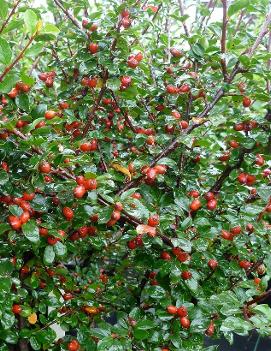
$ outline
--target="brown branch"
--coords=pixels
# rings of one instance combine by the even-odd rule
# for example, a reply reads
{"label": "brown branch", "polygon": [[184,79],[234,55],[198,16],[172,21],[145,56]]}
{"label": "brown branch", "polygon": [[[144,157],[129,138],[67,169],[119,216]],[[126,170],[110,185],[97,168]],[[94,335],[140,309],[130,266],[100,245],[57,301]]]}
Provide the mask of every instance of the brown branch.
{"label": "brown branch", "polygon": [[245,10],[243,9],[240,14],[239,17],[235,30],[234,29],[235,35],[234,35],[235,37],[238,32],[240,27],[240,26],[242,22],[243,17],[245,13]]}
{"label": "brown branch", "polygon": [[[153,167],[158,161],[172,152],[178,147],[179,143],[179,137],[174,137],[167,147],[158,154],[153,160],[150,165],[150,167]],[[198,117],[202,119],[203,118],[207,116],[211,110],[223,95],[224,91],[220,88],[215,95],[212,102],[206,107]],[[140,176],[126,184],[122,189],[121,188],[117,194],[117,195],[121,195],[124,192],[129,189],[137,186],[144,178],[144,176]],[[195,129],[205,123],[205,121],[202,121],[204,122],[192,124],[183,134],[189,134]]]}
{"label": "brown branch", "polygon": [[262,41],[262,40],[267,33],[268,33],[268,29],[271,22],[271,11],[266,17],[265,21],[259,34],[252,47],[247,51],[249,59],[250,58],[251,58]]}
{"label": "brown branch", "polygon": [[6,20],[4,21],[0,29],[0,34],[1,34],[7,25],[10,19],[14,14],[16,10],[16,9],[21,1],[22,0],[17,0],[14,4],[12,9]]}
{"label": "brown branch", "polygon": [[224,170],[215,183],[210,189],[209,191],[212,192],[218,192],[221,188],[226,179],[228,178],[231,173],[234,169],[238,169],[241,165],[244,159],[245,154],[250,152],[253,148],[251,149],[242,149],[240,152],[237,163],[234,165],[228,165]]}
{"label": "brown branch", "polygon": [[106,82],[108,78],[108,71],[106,70],[104,70],[103,75],[103,81],[102,86],[100,90],[99,94],[96,100],[91,109],[88,120],[83,130],[83,132],[82,136],[85,137],[87,133],[91,126],[93,120],[95,116],[95,113],[103,97],[106,90]]}
{"label": "brown branch", "polygon": [[[115,51],[117,43],[117,37],[115,37],[112,42],[110,49],[111,55],[113,51]],[[117,34],[120,33],[121,24],[121,20],[120,17],[116,28],[116,32]]]}
{"label": "brown branch", "polygon": [[209,2],[207,6],[207,7],[209,10],[212,6],[212,8],[208,16],[203,16],[201,20],[201,22],[199,26],[199,29],[202,29],[204,21],[207,17],[207,18],[205,26],[207,25],[214,10],[216,4],[216,0],[209,0]]}
{"label": "brown branch", "polygon": [[112,96],[114,101],[115,101],[116,106],[120,109],[121,113],[124,118],[126,122],[129,126],[131,130],[135,133],[136,133],[136,130],[132,123],[130,118],[127,112],[123,110],[121,106],[120,106],[114,93],[111,89],[110,91]]}
{"label": "brown branch", "polygon": [[85,34],[86,33],[82,31],[82,28],[78,20],[71,14],[70,13],[68,10],[66,10],[60,0],[54,0],[55,3],[62,11],[71,21],[73,24]]}
{"label": "brown branch", "polygon": [[[182,0],[178,0],[179,5],[180,13],[182,17],[186,14],[184,14],[184,9],[183,5]],[[187,37],[189,37],[189,33],[188,28],[185,21],[186,20],[182,20],[184,31]]]}
{"label": "brown branch", "polygon": [[0,82],[2,82],[4,78],[11,70],[20,60],[24,55],[25,52],[29,47],[33,41],[36,36],[38,32],[36,31],[30,38],[27,43],[25,47],[23,48],[15,59],[10,65],[5,68],[3,72],[0,76]]}
{"label": "brown branch", "polygon": [[227,0],[220,0],[222,1],[223,11],[223,22],[222,26],[221,43],[221,52],[222,56],[221,61],[222,71],[225,83],[226,81],[227,83],[228,78],[226,62],[225,56],[226,54],[226,43],[227,25]]}
{"label": "brown branch", "polygon": [[248,304],[245,305],[249,306],[262,301],[266,299],[270,294],[271,296],[271,289],[268,290],[264,293],[256,297],[252,300],[246,303]]}
{"label": "brown branch", "polygon": [[[162,4],[161,2],[158,7],[156,12],[150,21],[148,25],[145,29],[144,28],[141,34],[141,36],[145,35],[148,30],[149,29],[151,25],[155,20],[158,15],[160,8],[161,10]],[[137,42],[138,42],[139,39],[137,38],[135,38],[130,45],[131,46],[132,46]]]}
{"label": "brown branch", "polygon": [[[271,51],[271,31],[270,29],[269,34],[267,45],[267,52],[270,53]],[[266,89],[267,87],[267,93],[270,94],[271,88],[271,86],[270,79],[267,79],[267,84]],[[271,67],[271,59],[268,59],[267,66],[268,71],[270,71]]]}
{"label": "brown branch", "polygon": [[52,55],[56,60],[58,64],[59,65],[62,72],[65,78],[65,81],[68,82],[69,80],[69,79],[66,73],[60,60],[56,50],[53,47],[52,50]]}

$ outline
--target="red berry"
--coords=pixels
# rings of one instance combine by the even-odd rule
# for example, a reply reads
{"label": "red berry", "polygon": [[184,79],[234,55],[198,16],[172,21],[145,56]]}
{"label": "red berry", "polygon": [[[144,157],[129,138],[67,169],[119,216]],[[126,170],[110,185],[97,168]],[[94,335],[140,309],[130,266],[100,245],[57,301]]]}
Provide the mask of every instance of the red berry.
{"label": "red berry", "polygon": [[167,85],[166,90],[169,94],[176,94],[177,92],[177,88],[175,86],[171,85]]}
{"label": "red berry", "polygon": [[146,177],[149,181],[153,181],[155,180],[157,176],[157,172],[155,168],[150,168],[147,170]]}
{"label": "red berry", "polygon": [[97,79],[96,78],[92,78],[88,80],[87,85],[91,88],[95,88],[97,85]]}
{"label": "red berry", "polygon": [[201,203],[199,199],[195,199],[195,201],[194,199],[190,205],[191,212],[192,211],[196,211],[201,207]]}
{"label": "red berry", "polygon": [[133,57],[131,58],[129,58],[127,63],[130,68],[136,68],[138,66],[139,62]]}
{"label": "red berry", "polygon": [[190,327],[190,320],[186,317],[181,317],[180,319],[180,323],[183,328],[185,329],[189,329]]}
{"label": "red berry", "polygon": [[182,306],[177,309],[177,313],[179,317],[186,317],[188,314],[187,308],[184,306]]}
{"label": "red berry", "polygon": [[181,118],[181,114],[177,111],[172,111],[171,114],[174,118],[179,119]]}
{"label": "red berry", "polygon": [[63,299],[66,301],[73,299],[74,295],[73,297],[72,293],[66,293],[63,295]]}
{"label": "red berry", "polygon": [[178,58],[182,56],[183,54],[181,51],[175,48],[171,48],[170,51],[171,55],[174,57],[178,57]]}
{"label": "red berry", "polygon": [[137,245],[135,240],[133,238],[132,240],[128,241],[127,245],[129,249],[133,250],[136,249]]}
{"label": "red berry", "polygon": [[209,201],[215,198],[214,193],[212,192],[207,192],[204,196],[204,198],[208,201]]}
{"label": "red berry", "polygon": [[154,168],[158,174],[165,174],[167,170],[167,166],[166,165],[158,164],[159,165],[155,165]]}
{"label": "red berry", "polygon": [[71,351],[78,351],[80,349],[80,345],[78,341],[76,339],[72,339],[68,344],[68,350]]}
{"label": "red berry", "polygon": [[88,49],[89,47],[89,51],[92,55],[93,54],[97,53],[99,49],[99,45],[96,43],[90,43]]}
{"label": "red berry", "polygon": [[56,118],[57,112],[50,110],[48,111],[46,111],[44,116],[45,116],[46,119],[50,120],[54,118],[55,116]]}
{"label": "red berry", "polygon": [[183,84],[178,90],[178,92],[183,93],[188,93],[190,90],[191,89],[189,85],[187,84]]}
{"label": "red berry", "polygon": [[97,189],[97,180],[95,179],[85,179],[84,182],[84,186],[86,190],[93,190]]}
{"label": "red berry", "polygon": [[254,282],[257,286],[258,285],[261,283],[261,279],[257,277],[254,278]]}
{"label": "red berry", "polygon": [[19,217],[11,215],[11,216],[8,217],[8,221],[9,221],[11,227],[15,230],[19,230],[21,228],[22,224],[22,223]]}
{"label": "red berry", "polygon": [[236,125],[235,123],[234,129],[237,131],[243,131],[244,129],[244,124],[242,123],[237,123]]}
{"label": "red berry", "polygon": [[123,18],[131,16],[130,15],[130,13],[128,9],[124,9],[123,11],[122,9],[121,16]]}
{"label": "red berry", "polygon": [[218,264],[218,262],[214,259],[210,259],[208,262],[208,266],[213,270],[215,270],[217,268]]}
{"label": "red berry", "polygon": [[162,258],[160,259],[167,260],[171,260],[171,257],[169,253],[164,251],[163,251],[160,256]]}
{"label": "red berry", "polygon": [[252,233],[254,230],[254,226],[253,225],[249,223],[248,225],[247,223],[246,230],[250,233]]}
{"label": "red berry", "polygon": [[215,330],[215,326],[213,321],[211,321],[208,327],[205,332],[206,335],[210,337],[213,336]]}
{"label": "red berry", "polygon": [[244,96],[243,99],[243,106],[245,107],[249,107],[251,104],[251,99],[248,97]]}
{"label": "red berry", "polygon": [[156,214],[152,216],[148,219],[148,225],[154,227],[159,225],[159,216],[160,215]]}
{"label": "red berry", "polygon": [[238,181],[242,184],[246,184],[247,182],[247,174],[243,173],[240,173],[238,176]]}
{"label": "red berry", "polygon": [[115,210],[121,212],[123,210],[123,206],[122,203],[118,202],[116,204],[115,202],[114,208]]}
{"label": "red berry", "polygon": [[48,244],[51,245],[55,245],[59,240],[59,238],[51,236],[50,235],[47,239]]}
{"label": "red berry", "polygon": [[250,185],[248,186],[255,184],[256,180],[256,177],[253,175],[248,174],[247,177],[247,185]]}
{"label": "red berry", "polygon": [[12,312],[15,314],[20,314],[22,311],[22,307],[18,304],[14,304],[12,307]]}
{"label": "red berry", "polygon": [[261,166],[263,166],[265,162],[264,157],[262,155],[258,154],[256,155],[256,159],[255,161],[256,165]]}
{"label": "red berry", "polygon": [[235,140],[231,140],[230,142],[229,140],[229,145],[233,148],[238,148],[239,147],[239,143]]}
{"label": "red berry", "polygon": [[77,198],[81,198],[85,195],[86,191],[85,187],[83,185],[80,185],[76,186],[73,192],[75,197]]}
{"label": "red berry", "polygon": [[179,122],[179,125],[181,129],[187,129],[189,125],[189,123],[187,121],[183,120]]}
{"label": "red berry", "polygon": [[126,87],[127,87],[131,84],[132,80],[133,79],[129,76],[124,76],[122,77],[121,78],[121,84]]}
{"label": "red berry", "polygon": [[233,240],[233,234],[225,230],[222,230],[221,233],[221,237],[226,240]]}
{"label": "red berry", "polygon": [[229,231],[234,235],[239,235],[241,232],[241,226],[236,226],[234,227]]}
{"label": "red berry", "polygon": [[24,192],[22,198],[24,199],[22,200],[30,201],[34,199],[35,195],[35,193],[28,193]]}
{"label": "red berry", "polygon": [[45,161],[43,162],[39,165],[39,171],[42,173],[46,173],[46,174],[50,173],[51,169],[51,167],[50,163],[49,163]]}
{"label": "red berry", "polygon": [[246,270],[250,268],[251,267],[251,263],[249,261],[245,260],[241,260],[240,262],[239,260],[239,266],[244,269]]}
{"label": "red berry", "polygon": [[184,271],[181,273],[181,277],[185,280],[188,280],[192,278],[192,273],[189,271]]}
{"label": "red berry", "polygon": [[172,305],[171,305],[167,307],[167,311],[168,313],[173,315],[177,313],[178,308]]}
{"label": "red berry", "polygon": [[207,206],[208,210],[214,210],[217,206],[217,201],[216,199],[212,199],[207,202]]}
{"label": "red berry", "polygon": [[73,216],[74,218],[74,213],[72,209],[68,207],[64,207],[62,211],[64,216],[68,221],[72,220]]}
{"label": "red berry", "polygon": [[132,22],[131,23],[131,19],[128,17],[126,17],[121,20],[121,25],[126,29],[130,27]]}
{"label": "red berry", "polygon": [[111,219],[114,221],[118,221],[120,219],[121,215],[122,214],[118,211],[114,210],[111,215]]}
{"label": "red berry", "polygon": [[139,52],[135,55],[135,59],[139,62],[142,61],[143,57],[143,54],[140,52]]}

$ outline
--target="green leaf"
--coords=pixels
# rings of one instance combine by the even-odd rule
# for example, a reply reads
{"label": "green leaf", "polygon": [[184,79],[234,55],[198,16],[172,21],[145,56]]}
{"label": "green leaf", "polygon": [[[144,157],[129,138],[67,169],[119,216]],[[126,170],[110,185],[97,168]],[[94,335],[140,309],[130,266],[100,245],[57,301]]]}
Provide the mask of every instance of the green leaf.
{"label": "green leaf", "polygon": [[28,112],[30,108],[29,99],[27,94],[21,94],[15,98],[17,99],[15,100],[18,107],[22,110]]}
{"label": "green leaf", "polygon": [[36,28],[36,26],[38,19],[36,14],[33,10],[29,9],[25,11],[24,16],[24,21],[27,32],[33,34]]}
{"label": "green leaf", "polygon": [[229,7],[228,12],[228,16],[231,16],[238,12],[240,10],[247,7],[249,4],[249,0],[235,0]]}
{"label": "green leaf", "polygon": [[56,26],[50,23],[46,23],[43,27],[41,31],[40,30],[40,34],[54,34],[52,35],[57,36],[60,31]]}
{"label": "green leaf", "polygon": [[4,39],[0,37],[0,62],[6,65],[7,65],[11,62],[12,56],[12,52],[9,43]]}
{"label": "green leaf", "polygon": [[39,231],[37,226],[34,220],[30,220],[22,226],[22,230],[26,238],[30,241],[35,243],[39,241]]}
{"label": "green leaf", "polygon": [[147,330],[152,329],[156,327],[156,323],[154,321],[150,320],[140,320],[142,321],[138,321],[136,327],[137,330]]}
{"label": "green leaf", "polygon": [[54,250],[57,256],[63,256],[67,253],[67,249],[65,245],[61,242],[57,242],[54,246]]}
{"label": "green leaf", "polygon": [[1,19],[5,19],[7,17],[8,13],[8,3],[4,0],[0,0],[0,17]]}
{"label": "green leaf", "polygon": [[36,337],[35,336],[31,336],[30,340],[30,344],[33,349],[36,350],[40,350],[41,346]]}
{"label": "green leaf", "polygon": [[9,277],[1,277],[0,282],[0,292],[3,292],[8,293],[10,290],[12,283],[11,278]]}
{"label": "green leaf", "polygon": [[112,90],[115,91],[119,90],[120,86],[120,79],[118,78],[110,78],[109,80],[108,78],[107,84],[106,84],[109,90],[110,89]]}
{"label": "green leaf", "polygon": [[12,215],[17,216],[19,216],[23,214],[23,210],[18,206],[16,205],[12,205],[10,206],[9,207],[9,211],[10,211]]}
{"label": "green leaf", "polygon": [[4,185],[5,184],[9,181],[9,177],[7,172],[2,169],[0,171],[0,185]]}
{"label": "green leaf", "polygon": [[5,232],[10,229],[10,228],[9,224],[3,223],[1,223],[0,226],[0,234],[4,233]]}
{"label": "green leaf", "polygon": [[55,254],[54,250],[52,246],[48,245],[45,249],[44,253],[43,260],[45,264],[49,264],[53,263],[53,262],[55,258]]}
{"label": "green leaf", "polygon": [[13,325],[15,321],[15,317],[13,313],[11,312],[8,313],[6,312],[2,314],[1,318],[1,322],[2,326],[5,330],[9,330]]}
{"label": "green leaf", "polygon": [[8,93],[14,86],[19,79],[19,77],[17,73],[12,73],[14,72],[7,74],[4,79],[0,84],[0,92],[3,93]]}

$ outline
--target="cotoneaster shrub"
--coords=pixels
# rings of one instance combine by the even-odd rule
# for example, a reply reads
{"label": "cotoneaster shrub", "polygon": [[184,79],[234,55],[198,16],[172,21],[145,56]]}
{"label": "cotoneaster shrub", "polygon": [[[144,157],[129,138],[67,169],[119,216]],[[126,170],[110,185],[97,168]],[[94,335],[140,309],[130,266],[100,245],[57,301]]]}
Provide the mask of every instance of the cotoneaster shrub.
{"label": "cotoneaster shrub", "polygon": [[[246,0],[197,2],[196,19],[191,27],[192,8],[180,0],[138,1],[105,0],[90,4],[84,0],[47,0],[47,9],[32,8],[33,2],[0,0],[0,82],[1,104],[0,129],[0,305],[0,350],[94,350],[126,351],[133,350],[170,351],[177,350],[217,350],[214,346],[205,348],[204,336],[216,338],[223,336],[232,342],[234,333],[245,335],[254,328],[262,335],[270,335],[271,311],[265,300],[271,292],[268,286],[271,270],[270,215],[271,211],[270,62],[270,16],[267,0]],[[65,337],[58,339],[53,324],[59,325],[66,333]],[[224,17],[215,22],[211,13],[219,8]]]}

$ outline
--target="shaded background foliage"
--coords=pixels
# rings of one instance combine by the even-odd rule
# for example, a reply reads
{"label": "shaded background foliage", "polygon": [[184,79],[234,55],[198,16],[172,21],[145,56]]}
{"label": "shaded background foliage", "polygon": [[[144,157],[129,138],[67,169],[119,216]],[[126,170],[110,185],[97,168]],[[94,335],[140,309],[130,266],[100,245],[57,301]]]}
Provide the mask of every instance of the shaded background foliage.
{"label": "shaded background foliage", "polygon": [[[18,0],[13,3],[0,0],[0,82],[1,104],[0,139],[0,244],[1,350],[126,350],[216,350],[217,346],[203,346],[205,335],[216,338],[223,336],[232,343],[233,334],[246,335],[254,329],[264,336],[270,335],[271,309],[265,302],[270,293],[268,286],[271,266],[270,253],[270,149],[270,47],[271,43],[269,1],[240,0],[199,2],[192,29],[187,22],[189,11],[188,2],[163,0],[154,4],[149,1],[98,1],[90,6],[87,1],[47,0],[48,9],[31,9],[31,1]],[[215,7],[222,7],[223,19],[219,22],[209,22]],[[67,333],[60,341],[51,325],[59,325]],[[46,23],[46,10],[53,14],[54,23]],[[117,320],[114,325],[107,320],[113,314]]]}

